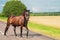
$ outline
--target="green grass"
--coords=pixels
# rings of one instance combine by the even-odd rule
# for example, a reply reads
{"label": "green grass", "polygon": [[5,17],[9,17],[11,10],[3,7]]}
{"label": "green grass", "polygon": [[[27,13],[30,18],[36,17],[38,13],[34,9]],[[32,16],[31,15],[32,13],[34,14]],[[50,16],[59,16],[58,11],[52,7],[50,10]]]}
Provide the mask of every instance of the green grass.
{"label": "green grass", "polygon": [[0,21],[6,22],[7,18],[8,17],[0,17]]}
{"label": "green grass", "polygon": [[60,36],[60,29],[52,27],[53,26],[48,26],[40,24],[32,23],[34,22],[29,22],[29,25],[28,25],[30,29],[32,29],[34,31],[39,32],[37,33],[43,32],[41,33],[46,34],[53,37],[59,38]]}

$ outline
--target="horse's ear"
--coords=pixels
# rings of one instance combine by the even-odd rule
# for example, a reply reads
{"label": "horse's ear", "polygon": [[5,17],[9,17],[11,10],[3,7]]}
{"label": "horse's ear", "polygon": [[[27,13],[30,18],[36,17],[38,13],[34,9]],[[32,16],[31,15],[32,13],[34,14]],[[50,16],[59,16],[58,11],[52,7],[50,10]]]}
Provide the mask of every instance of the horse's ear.
{"label": "horse's ear", "polygon": [[30,10],[27,11],[30,12]]}

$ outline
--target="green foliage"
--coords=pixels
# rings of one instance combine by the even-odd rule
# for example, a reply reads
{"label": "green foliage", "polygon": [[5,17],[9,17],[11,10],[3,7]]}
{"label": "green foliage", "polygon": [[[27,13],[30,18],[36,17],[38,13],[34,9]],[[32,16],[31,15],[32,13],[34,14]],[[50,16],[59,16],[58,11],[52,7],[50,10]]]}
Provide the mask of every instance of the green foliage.
{"label": "green foliage", "polygon": [[5,5],[3,9],[3,14],[4,16],[15,15],[20,15],[24,10],[25,8],[26,10],[26,6],[20,1],[8,1]]}
{"label": "green foliage", "polygon": [[60,12],[48,12],[36,13],[32,13],[32,11],[30,15],[33,16],[60,16]]}
{"label": "green foliage", "polygon": [[0,12],[0,17],[4,17],[5,16],[1,13]]}

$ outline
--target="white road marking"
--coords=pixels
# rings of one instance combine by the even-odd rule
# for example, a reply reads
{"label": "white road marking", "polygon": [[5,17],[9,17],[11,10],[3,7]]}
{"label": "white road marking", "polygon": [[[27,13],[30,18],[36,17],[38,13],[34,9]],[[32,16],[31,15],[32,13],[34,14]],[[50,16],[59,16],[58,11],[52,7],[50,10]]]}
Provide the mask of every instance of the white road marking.
{"label": "white road marking", "polygon": [[1,30],[0,32],[3,36],[4,34]]}

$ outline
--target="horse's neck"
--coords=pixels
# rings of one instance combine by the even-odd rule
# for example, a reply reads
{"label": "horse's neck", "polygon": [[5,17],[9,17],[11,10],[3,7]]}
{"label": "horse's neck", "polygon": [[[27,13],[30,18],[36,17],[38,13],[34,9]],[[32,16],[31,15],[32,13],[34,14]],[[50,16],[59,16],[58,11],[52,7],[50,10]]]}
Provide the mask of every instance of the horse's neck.
{"label": "horse's neck", "polygon": [[27,21],[25,17],[25,13],[24,11],[22,15],[24,18],[24,22],[26,22]]}

